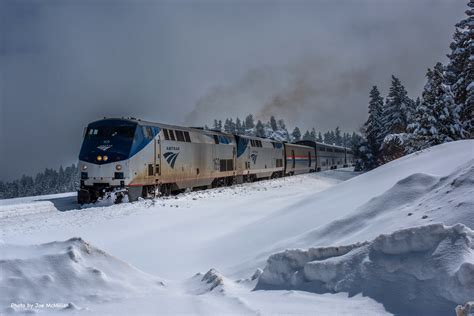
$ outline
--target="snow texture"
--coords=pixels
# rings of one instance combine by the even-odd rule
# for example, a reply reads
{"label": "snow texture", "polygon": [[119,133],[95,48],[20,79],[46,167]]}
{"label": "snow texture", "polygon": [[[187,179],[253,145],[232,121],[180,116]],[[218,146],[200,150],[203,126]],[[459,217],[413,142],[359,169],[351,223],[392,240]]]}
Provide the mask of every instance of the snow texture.
{"label": "snow texture", "polygon": [[348,292],[351,296],[361,293],[383,303],[387,310],[396,314],[407,315],[448,315],[454,311],[455,306],[471,299],[474,292],[474,231],[461,224],[453,226],[444,226],[439,223],[397,231],[391,234],[381,235],[370,242],[360,243],[340,247],[312,248],[305,250],[288,250],[271,256],[255,289],[297,289],[320,293]]}
{"label": "snow texture", "polygon": [[[79,309],[84,305],[88,305],[92,302],[101,303],[117,300],[132,295],[136,295],[164,285],[160,280],[139,270],[91,245],[80,238],[73,238],[66,241],[27,246],[0,244],[0,294],[0,306],[4,307],[4,312],[32,312],[47,308],[50,312],[54,309]],[[56,302],[63,302],[55,306],[49,306]],[[25,307],[26,303],[33,306]]]}

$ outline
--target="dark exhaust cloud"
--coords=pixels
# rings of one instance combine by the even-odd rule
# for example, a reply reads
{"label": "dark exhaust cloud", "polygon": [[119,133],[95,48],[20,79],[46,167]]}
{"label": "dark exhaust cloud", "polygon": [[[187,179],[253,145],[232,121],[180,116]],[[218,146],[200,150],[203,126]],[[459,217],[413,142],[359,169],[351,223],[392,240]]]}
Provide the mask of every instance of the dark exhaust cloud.
{"label": "dark exhaust cloud", "polygon": [[466,7],[464,0],[256,1],[64,1],[2,0],[0,8],[0,180],[6,180],[76,161],[84,126],[101,117],[132,116],[169,123],[195,125],[209,124],[213,118],[237,117],[254,112],[261,120],[273,115],[285,118],[289,126],[297,124],[302,128],[328,129],[338,125],[345,130],[355,130],[365,119],[368,94],[371,85],[379,84],[385,94],[392,73],[400,76],[412,96],[419,94],[424,83],[425,70],[439,60],[444,61],[455,23],[462,18]]}

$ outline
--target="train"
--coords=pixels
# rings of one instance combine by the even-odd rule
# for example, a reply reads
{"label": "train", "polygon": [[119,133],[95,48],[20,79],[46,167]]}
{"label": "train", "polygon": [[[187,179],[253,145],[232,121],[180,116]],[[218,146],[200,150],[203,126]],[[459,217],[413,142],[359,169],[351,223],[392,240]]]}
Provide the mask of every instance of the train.
{"label": "train", "polygon": [[88,124],[85,130],[79,156],[80,182],[77,198],[79,204],[90,204],[114,193],[116,203],[120,203],[126,195],[130,201],[181,192],[187,189],[203,189],[300,174],[349,166],[354,164],[354,154],[349,148],[334,146],[306,140],[291,143],[272,139],[233,134],[214,130],[170,125],[145,121],[134,118],[105,118]]}

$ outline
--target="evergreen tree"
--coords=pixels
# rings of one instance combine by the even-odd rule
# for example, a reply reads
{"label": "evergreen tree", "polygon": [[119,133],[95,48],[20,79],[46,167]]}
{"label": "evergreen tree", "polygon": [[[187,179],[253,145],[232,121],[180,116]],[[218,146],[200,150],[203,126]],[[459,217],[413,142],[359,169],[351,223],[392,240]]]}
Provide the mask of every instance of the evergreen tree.
{"label": "evergreen tree", "polygon": [[323,143],[324,142],[321,132],[318,132],[318,134],[317,141],[321,143]]}
{"label": "evergreen tree", "polygon": [[253,129],[255,126],[253,117],[250,113],[245,119],[245,125],[247,129]]}
{"label": "evergreen tree", "polygon": [[373,86],[370,92],[369,111],[369,116],[364,126],[366,136],[368,155],[368,160],[366,164],[369,168],[374,168],[378,166],[378,162],[380,154],[380,149],[384,136],[382,130],[382,122],[383,100],[377,87]]}
{"label": "evergreen tree", "polygon": [[329,134],[330,136],[330,144],[333,145],[335,144],[336,140],[335,132],[333,131],[328,132],[331,134]]}
{"label": "evergreen tree", "polygon": [[265,137],[265,131],[263,123],[259,120],[258,120],[256,125],[255,128],[255,135],[258,137]]}
{"label": "evergreen tree", "polygon": [[238,134],[242,134],[243,132],[242,123],[240,119],[240,118],[237,117],[236,120],[236,133]]}
{"label": "evergreen tree", "polygon": [[292,133],[292,135],[293,141],[297,141],[301,140],[301,133],[299,128],[297,127],[295,127]]}
{"label": "evergreen tree", "polygon": [[215,130],[219,130],[219,124],[217,119],[214,119],[213,128]]}
{"label": "evergreen tree", "polygon": [[334,133],[334,143],[338,146],[342,146],[342,137],[341,132],[339,126],[337,126]]}
{"label": "evergreen tree", "polygon": [[273,131],[277,131],[278,129],[278,125],[276,120],[274,116],[271,116],[270,119],[270,125]]}
{"label": "evergreen tree", "polygon": [[392,82],[383,110],[383,135],[386,136],[390,134],[394,134],[405,133],[408,123],[408,113],[411,113],[413,108],[413,102],[408,97],[406,90],[399,79],[392,75]]}
{"label": "evergreen tree", "polygon": [[304,134],[302,139],[305,140],[312,140],[311,137],[310,133],[307,129]]}
{"label": "evergreen tree", "polygon": [[474,139],[474,1],[470,0],[468,4],[467,17],[456,24],[456,30],[453,36],[453,41],[450,45],[451,52],[448,56],[449,60],[446,71],[445,82],[450,88],[451,95],[453,98],[453,109],[450,111],[459,115],[461,126],[458,127],[458,133],[464,138],[470,137]]}
{"label": "evergreen tree", "polygon": [[310,133],[310,140],[312,141],[316,141],[316,133],[315,128],[312,128],[311,132]]}
{"label": "evergreen tree", "polygon": [[217,129],[220,131],[222,131],[223,125],[222,124],[222,120],[219,120],[217,125]]}
{"label": "evergreen tree", "polygon": [[454,110],[454,103],[452,97],[444,84],[445,80],[444,75],[444,67],[441,63],[437,63],[433,70],[429,69],[426,75],[427,81],[422,94],[422,100],[418,105],[415,113],[414,122],[408,127],[411,133],[410,146],[406,152],[411,152],[460,138],[461,136],[457,127],[459,126],[459,114]]}
{"label": "evergreen tree", "polygon": [[282,130],[286,130],[286,126],[283,119],[280,119],[277,121],[278,129]]}

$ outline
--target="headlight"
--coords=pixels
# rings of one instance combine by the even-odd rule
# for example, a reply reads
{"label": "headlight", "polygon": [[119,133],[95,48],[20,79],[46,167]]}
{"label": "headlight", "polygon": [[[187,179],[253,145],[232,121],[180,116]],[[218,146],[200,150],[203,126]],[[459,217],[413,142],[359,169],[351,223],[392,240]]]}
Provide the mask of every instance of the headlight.
{"label": "headlight", "polygon": [[107,161],[108,160],[108,156],[104,155],[103,157],[103,161]]}
{"label": "headlight", "polygon": [[88,166],[87,168],[87,165],[83,165],[82,168],[82,170],[87,170]]}
{"label": "headlight", "polygon": [[100,156],[97,156],[97,161],[102,161],[102,156],[98,155]]}
{"label": "headlight", "polygon": [[122,168],[123,167],[119,164],[116,165],[116,170],[121,170]]}

